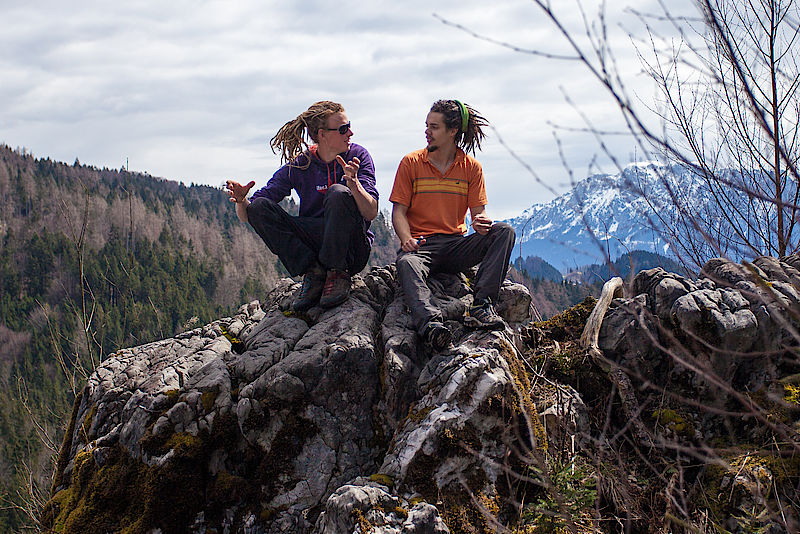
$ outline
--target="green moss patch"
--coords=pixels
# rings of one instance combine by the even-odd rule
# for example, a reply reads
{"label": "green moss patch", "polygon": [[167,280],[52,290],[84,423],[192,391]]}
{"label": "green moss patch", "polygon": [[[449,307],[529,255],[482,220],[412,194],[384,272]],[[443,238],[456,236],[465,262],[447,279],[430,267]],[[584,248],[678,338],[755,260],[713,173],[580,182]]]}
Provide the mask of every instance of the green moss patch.
{"label": "green moss patch", "polygon": [[800,385],[796,384],[788,384],[784,386],[784,396],[783,398],[785,402],[796,405],[800,405]]}
{"label": "green moss patch", "polygon": [[60,447],[58,457],[56,463],[51,490],[51,494],[57,492],[55,491],[67,482],[64,479],[64,472],[69,462],[69,454],[72,447],[72,440],[77,422],[77,416],[83,397],[83,393],[81,390],[77,395],[73,404],[71,415]]}
{"label": "green moss patch", "polygon": [[407,420],[417,423],[425,419],[431,411],[435,408],[431,406],[419,409],[416,409],[415,405],[412,405],[407,416]]}
{"label": "green moss patch", "polygon": [[205,412],[207,414],[212,412],[216,400],[218,395],[218,391],[204,391],[201,395],[201,403]]}
{"label": "green moss patch", "polygon": [[367,533],[372,532],[373,526],[365,517],[363,513],[360,509],[355,509],[351,512],[356,523],[359,527],[362,533]]}
{"label": "green moss patch", "polygon": [[244,342],[240,339],[229,332],[224,326],[220,326],[221,331],[223,335],[231,344],[233,352],[240,354],[244,353],[246,350],[246,346]]}
{"label": "green moss patch", "polygon": [[378,473],[369,476],[369,480],[376,482],[390,488],[394,487],[394,481],[389,475]]}
{"label": "green moss patch", "polygon": [[534,346],[539,344],[537,340],[557,341],[576,340],[580,338],[585,324],[597,301],[594,297],[587,296],[584,301],[545,321],[531,323],[528,328],[527,340]]}
{"label": "green moss patch", "polygon": [[523,356],[527,363],[538,372],[557,382],[571,386],[579,392],[587,406],[606,406],[611,385],[606,375],[589,361],[585,349],[578,343],[586,322],[596,303],[594,297],[587,297],[583,302],[570,308],[546,321],[531,323],[523,333],[523,339],[529,348]]}
{"label": "green moss patch", "polygon": [[[237,504],[242,514],[249,510],[259,514],[262,510],[262,482],[256,468],[264,458],[263,452],[240,443],[235,415],[225,414],[216,418],[212,433],[202,432],[196,436],[186,433],[178,433],[156,438],[148,433],[141,441],[143,449],[150,455],[172,454],[164,464],[150,466],[130,456],[126,450],[118,446],[103,450],[103,465],[98,465],[92,452],[82,451],[74,458],[74,468],[68,486],[55,494],[47,504],[42,515],[42,522],[45,528],[58,533],[103,534],[109,532],[132,534],[143,534],[157,528],[164,532],[183,532],[201,509],[206,513],[205,518],[208,525],[219,524],[226,509]],[[221,449],[229,456],[237,455],[245,459],[241,473],[220,472],[213,475],[207,471],[211,455]],[[280,477],[279,463],[295,451],[284,440],[276,444],[275,453],[266,455],[275,462],[275,469],[269,473],[276,478]],[[283,463],[284,470],[291,464]]]}
{"label": "green moss patch", "polygon": [[93,422],[94,418],[97,413],[97,406],[95,403],[92,407],[87,415],[85,416],[81,426],[81,432],[86,442],[90,442],[89,432]]}
{"label": "green moss patch", "polygon": [[656,425],[660,426],[673,432],[677,435],[687,438],[693,438],[695,434],[695,428],[691,418],[687,415],[680,414],[676,410],[668,408],[661,408],[655,410],[650,414]]}
{"label": "green moss patch", "polygon": [[524,412],[528,420],[533,427],[531,429],[534,448],[542,452],[546,452],[548,444],[546,432],[540,419],[534,403],[530,395],[532,389],[530,379],[523,362],[518,358],[513,347],[506,342],[502,341],[501,354],[509,366],[514,382],[514,391],[508,393],[505,397],[511,399],[514,407],[518,413]]}
{"label": "green moss patch", "polygon": [[160,528],[166,532],[179,532],[196,516],[198,505],[197,493],[202,490],[202,465],[190,458],[177,458],[166,467],[150,467],[134,459],[119,447],[114,447],[106,457],[102,467],[97,464],[91,453],[82,452],[75,459],[75,468],[70,486],[58,492],[47,505],[42,517],[43,524],[52,531],[67,534],[103,534],[109,532],[117,532],[125,534],[143,534],[154,528]]}

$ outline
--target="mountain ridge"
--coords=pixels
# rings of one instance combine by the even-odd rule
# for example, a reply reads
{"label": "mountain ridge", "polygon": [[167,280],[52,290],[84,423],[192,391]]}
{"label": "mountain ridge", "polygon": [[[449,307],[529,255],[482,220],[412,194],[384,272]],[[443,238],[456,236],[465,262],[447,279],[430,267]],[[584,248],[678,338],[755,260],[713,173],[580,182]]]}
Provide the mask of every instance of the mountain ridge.
{"label": "mountain ridge", "polygon": [[698,178],[690,169],[676,165],[667,165],[656,162],[631,163],[617,174],[594,174],[577,183],[567,192],[547,202],[536,203],[516,217],[504,220],[517,230],[517,251],[520,256],[538,256],[554,266],[563,273],[582,265],[602,263],[634,250],[642,250],[676,258],[673,249],[660,235],[664,228],[662,223],[652,217],[653,209],[669,211],[672,205],[670,188],[680,187],[684,196],[693,197],[698,204],[708,202],[707,195]]}

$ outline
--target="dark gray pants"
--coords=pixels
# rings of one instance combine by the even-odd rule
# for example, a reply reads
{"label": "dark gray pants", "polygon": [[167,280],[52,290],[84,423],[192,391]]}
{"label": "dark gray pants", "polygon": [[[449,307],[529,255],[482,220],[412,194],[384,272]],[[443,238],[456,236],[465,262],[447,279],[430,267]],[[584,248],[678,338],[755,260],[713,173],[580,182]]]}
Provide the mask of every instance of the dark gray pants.
{"label": "dark gray pants", "polygon": [[356,274],[366,266],[370,251],[370,245],[366,235],[366,224],[358,209],[350,189],[341,184],[335,184],[327,190],[324,202],[324,216],[315,218],[290,215],[276,203],[263,197],[253,200],[247,209],[248,221],[269,248],[280,260],[291,276],[302,275],[318,261],[326,269],[336,269]]}
{"label": "dark gray pants", "polygon": [[398,276],[404,293],[406,303],[411,310],[414,327],[421,333],[427,323],[432,320],[442,321],[441,312],[431,303],[431,291],[426,282],[429,275],[434,272],[459,273],[480,263],[474,285],[475,289],[474,294],[476,300],[490,298],[496,302],[501,285],[505,277],[515,240],[515,230],[507,223],[495,223],[486,235],[474,233],[467,236],[439,234],[428,237],[418,252],[399,252],[396,263]]}

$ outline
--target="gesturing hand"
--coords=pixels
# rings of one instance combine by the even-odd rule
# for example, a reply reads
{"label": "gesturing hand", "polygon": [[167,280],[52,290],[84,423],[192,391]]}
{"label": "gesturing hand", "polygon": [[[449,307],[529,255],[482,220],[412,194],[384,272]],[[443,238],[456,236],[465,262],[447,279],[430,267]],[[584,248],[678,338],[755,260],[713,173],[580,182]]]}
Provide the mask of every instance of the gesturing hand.
{"label": "gesturing hand", "polygon": [[230,198],[229,199],[231,202],[240,203],[245,200],[250,189],[255,185],[255,181],[250,181],[247,185],[242,185],[239,183],[228,179],[225,186]]}
{"label": "gesturing hand", "polygon": [[353,188],[357,182],[357,174],[360,167],[360,160],[355,156],[350,162],[346,162],[340,155],[336,155],[336,160],[343,169],[344,171],[344,177],[348,187]]}

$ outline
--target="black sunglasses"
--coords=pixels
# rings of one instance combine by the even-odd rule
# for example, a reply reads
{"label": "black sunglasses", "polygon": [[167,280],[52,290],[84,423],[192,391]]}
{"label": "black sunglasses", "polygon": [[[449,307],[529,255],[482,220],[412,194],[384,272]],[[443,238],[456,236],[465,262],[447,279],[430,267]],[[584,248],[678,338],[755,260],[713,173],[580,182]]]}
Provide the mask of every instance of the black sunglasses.
{"label": "black sunglasses", "polygon": [[347,133],[351,126],[350,122],[347,123],[342,125],[337,128],[324,128],[325,130],[332,131],[338,131],[338,133],[343,135]]}

